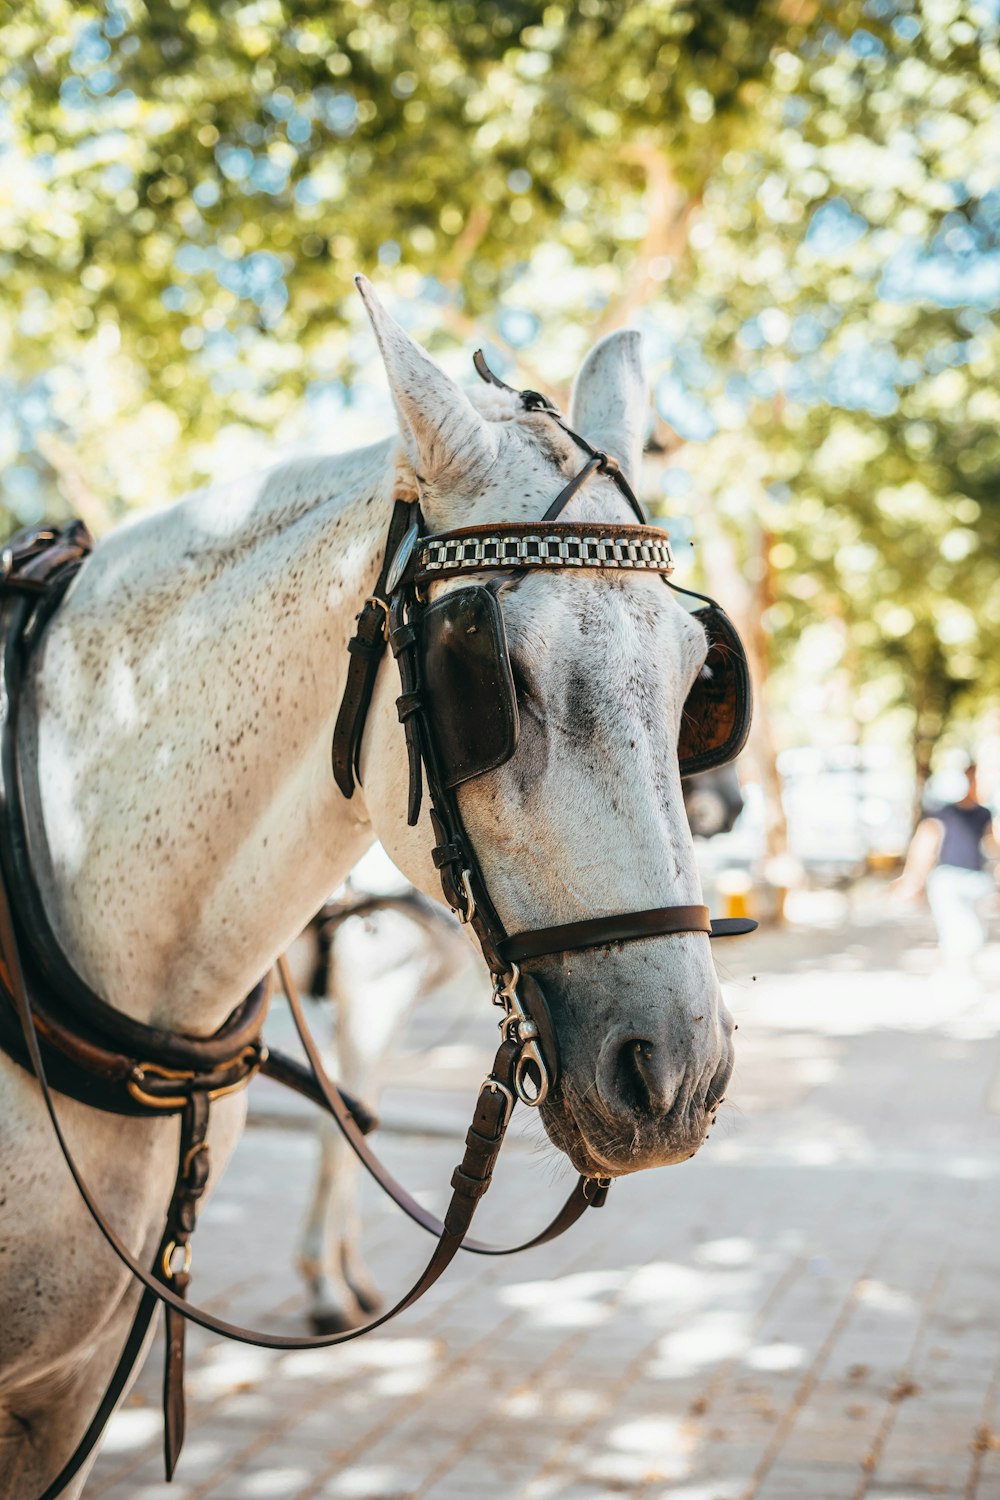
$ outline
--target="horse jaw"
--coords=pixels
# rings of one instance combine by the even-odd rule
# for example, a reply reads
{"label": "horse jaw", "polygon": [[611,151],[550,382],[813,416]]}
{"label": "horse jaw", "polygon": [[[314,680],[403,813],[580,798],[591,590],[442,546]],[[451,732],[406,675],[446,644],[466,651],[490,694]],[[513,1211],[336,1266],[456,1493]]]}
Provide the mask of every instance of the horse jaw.
{"label": "horse jaw", "polygon": [[[504,584],[502,596],[521,708],[521,742],[510,763],[459,788],[458,802],[493,901],[509,932],[658,906],[701,903],[700,888],[684,809],[675,747],[684,698],[706,655],[705,633],[654,577],[534,576]],[[552,1008],[563,1059],[563,1079],[541,1112],[551,1138],[585,1172],[604,1175],[684,1159],[701,1144],[731,1068],[731,1023],[724,1012],[706,935],[690,934],[540,960],[535,974]],[[583,460],[582,452],[544,416],[526,414],[493,425],[495,462],[483,472],[475,443],[468,473],[450,459],[448,492],[440,485],[432,493],[435,526],[454,527],[487,521],[536,519]],[[434,838],[426,811],[415,829],[402,826],[407,774],[395,709],[396,673],[381,672],[361,757],[365,802],[375,828],[394,860],[423,891],[438,895],[440,884],[429,855]],[[577,420],[635,475],[643,423],[636,338],[626,333],[603,341],[582,368],[573,402]],[[389,367],[415,358],[410,347],[383,329],[390,379],[404,386],[410,432],[430,431],[437,441],[442,390],[454,403],[454,391]],[[595,477],[572,503],[571,518],[631,519],[611,481]],[[628,1050],[643,1044],[641,1073],[629,1074]],[[418,410],[426,398],[432,417]]]}

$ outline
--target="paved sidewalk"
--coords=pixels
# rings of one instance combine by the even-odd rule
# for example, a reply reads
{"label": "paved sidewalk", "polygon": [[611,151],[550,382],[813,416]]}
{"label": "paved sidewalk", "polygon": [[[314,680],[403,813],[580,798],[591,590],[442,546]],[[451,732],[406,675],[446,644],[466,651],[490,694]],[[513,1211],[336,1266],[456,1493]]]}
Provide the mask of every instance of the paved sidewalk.
{"label": "paved sidewalk", "polygon": [[[987,950],[985,982],[939,978],[926,919],[890,914],[876,889],[846,913],[831,896],[799,903],[802,924],[725,949],[726,994],[739,1023],[737,1076],[711,1141],[690,1164],[617,1182],[606,1205],[560,1242],[503,1264],[462,1257],[431,1295],[387,1330],[341,1350],[278,1356],[191,1334],[188,1439],[174,1485],[161,1483],[158,1348],[111,1431],[86,1492],[87,1500],[494,1500],[588,1500],[623,1495],[649,1500],[1000,1500],[1000,946]],[[193,1292],[227,1315],[284,1331],[302,1329],[303,1300],[292,1264],[316,1150],[310,1134],[262,1092],[256,1117],[199,1229]],[[415,1016],[404,1049],[423,1055],[424,1084],[410,1054],[400,1057],[383,1113],[395,1125],[425,1113],[434,1134],[384,1133],[378,1144],[394,1170],[439,1209],[493,1036],[486,1007],[455,1012],[455,996]],[[530,1118],[512,1143],[477,1227],[501,1237],[539,1225],[570,1181]],[[427,1256],[428,1240],[370,1191],[365,1194],[366,1251],[383,1290],[402,1288]]]}

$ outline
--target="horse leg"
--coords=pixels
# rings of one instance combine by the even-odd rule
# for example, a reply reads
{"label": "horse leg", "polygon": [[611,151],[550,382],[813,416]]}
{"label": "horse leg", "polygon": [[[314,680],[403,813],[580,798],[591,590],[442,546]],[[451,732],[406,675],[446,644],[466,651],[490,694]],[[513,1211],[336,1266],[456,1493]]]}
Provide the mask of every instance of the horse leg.
{"label": "horse leg", "polygon": [[348,1179],[355,1178],[352,1154],[333,1123],[325,1118],[319,1125],[320,1159],[316,1182],[300,1245],[298,1265],[310,1293],[310,1322],[317,1333],[339,1332],[359,1325],[368,1309],[357,1295],[346,1273],[347,1264],[340,1232],[345,1192],[351,1191]]}
{"label": "horse leg", "polygon": [[[309,1320],[317,1333],[335,1333],[358,1326],[363,1320],[364,1310],[345,1275],[338,1236],[331,1226],[339,1225],[345,1173],[353,1156],[333,1121],[324,1115],[320,1121],[317,1134],[320,1150],[318,1171],[300,1243],[298,1267],[308,1289],[310,1300]],[[326,1065],[332,1076],[340,1076],[339,1046],[330,1045],[326,1050]],[[342,1024],[342,1008],[339,1001],[332,1001],[338,1008],[338,1032]]]}
{"label": "horse leg", "polygon": [[347,1147],[337,1142],[343,1164],[338,1169],[337,1185],[340,1211],[336,1221],[339,1225],[339,1249],[342,1274],[362,1311],[370,1316],[383,1306],[383,1300],[363,1258],[360,1247],[362,1225],[359,1206],[361,1177],[360,1164]]}
{"label": "horse leg", "polygon": [[[370,1316],[382,1307],[382,1299],[364,1261],[361,1250],[362,1223],[360,1210],[361,1164],[339,1133],[332,1145],[334,1178],[328,1221],[335,1231],[333,1254],[338,1254],[341,1273],[361,1310]],[[345,982],[337,985],[340,1050],[345,1085],[358,1097],[371,1100],[373,1107],[377,1106],[376,1088],[377,1076],[394,1039],[397,1019],[391,1009],[384,1017],[390,1024],[381,1034],[367,1032],[365,1002],[370,996],[358,994]]]}

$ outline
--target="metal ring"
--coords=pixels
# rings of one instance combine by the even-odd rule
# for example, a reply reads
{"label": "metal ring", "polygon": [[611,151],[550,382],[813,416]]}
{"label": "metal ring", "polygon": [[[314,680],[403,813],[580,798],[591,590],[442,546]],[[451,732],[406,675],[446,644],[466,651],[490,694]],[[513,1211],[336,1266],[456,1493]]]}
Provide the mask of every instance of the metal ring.
{"label": "metal ring", "polygon": [[173,1258],[179,1248],[184,1251],[184,1260],[181,1270],[183,1274],[187,1274],[190,1270],[192,1262],[191,1242],[187,1241],[180,1247],[176,1241],[172,1240],[165,1246],[161,1260],[161,1265],[164,1276],[167,1280],[172,1280],[176,1273],[175,1269],[172,1264]]}
{"label": "metal ring", "polygon": [[[515,1068],[514,1081],[515,1091],[519,1100],[529,1108],[535,1108],[542,1104],[547,1097],[550,1085],[549,1075],[537,1042],[531,1040],[522,1045]],[[532,1064],[537,1073],[538,1083],[536,1088],[531,1075],[526,1070],[527,1064]]]}

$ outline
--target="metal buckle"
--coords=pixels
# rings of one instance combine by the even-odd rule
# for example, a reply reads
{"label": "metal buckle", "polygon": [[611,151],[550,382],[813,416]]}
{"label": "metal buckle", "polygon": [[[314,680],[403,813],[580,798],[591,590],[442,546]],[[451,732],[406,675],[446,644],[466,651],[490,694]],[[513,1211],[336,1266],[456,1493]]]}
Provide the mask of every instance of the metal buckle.
{"label": "metal buckle", "polygon": [[506,1105],[503,1123],[503,1130],[508,1124],[516,1102],[515,1094],[503,1083],[490,1074],[483,1082],[480,1088],[480,1094],[487,1091],[500,1094],[505,1097]]}
{"label": "metal buckle", "polygon": [[612,1177],[600,1177],[588,1178],[584,1179],[583,1194],[585,1199],[591,1206],[602,1207],[612,1182]]}
{"label": "metal buckle", "polygon": [[366,606],[371,605],[376,606],[383,611],[382,630],[384,638],[388,639],[389,625],[389,606],[385,601],[375,596],[369,596],[365,602]]}
{"label": "metal buckle", "polygon": [[[148,1107],[164,1110],[183,1108],[188,1101],[188,1094],[163,1095],[151,1094],[141,1087],[148,1075],[170,1081],[191,1082],[198,1076],[194,1071],[172,1069],[153,1063],[141,1062],[126,1081],[127,1090],[136,1101]],[[231,1083],[221,1085],[208,1091],[208,1098],[213,1101],[245,1087],[258,1071],[267,1055],[266,1048],[252,1042],[238,1054],[212,1071],[221,1072],[241,1064],[253,1054],[253,1061],[245,1073]]]}
{"label": "metal buckle", "polygon": [[198,1155],[209,1150],[209,1143],[206,1141],[201,1141],[190,1148],[186,1153],[183,1159],[180,1172],[180,1177],[186,1179],[190,1171],[192,1163]]}
{"label": "metal buckle", "polygon": [[503,1039],[516,1041],[520,1048],[514,1072],[514,1085],[517,1098],[529,1108],[538,1107],[547,1097],[550,1087],[550,1078],[538,1040],[539,1034],[537,1025],[526,1012],[517,991],[521,970],[515,962],[504,976],[495,976],[493,1003],[503,1008],[505,1013],[499,1025]]}

